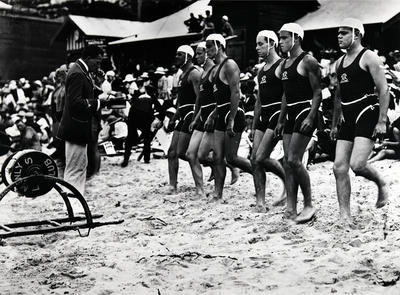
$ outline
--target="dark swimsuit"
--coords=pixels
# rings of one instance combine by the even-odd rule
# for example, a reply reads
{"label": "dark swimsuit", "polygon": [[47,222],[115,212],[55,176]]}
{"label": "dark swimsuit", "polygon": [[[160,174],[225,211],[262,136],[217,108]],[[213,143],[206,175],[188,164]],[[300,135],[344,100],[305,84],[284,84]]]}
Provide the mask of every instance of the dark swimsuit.
{"label": "dark swimsuit", "polygon": [[[215,129],[216,130],[225,132],[227,127],[228,117],[230,113],[231,102],[230,100],[231,94],[230,87],[221,81],[219,74],[221,69],[228,59],[227,57],[220,65],[218,69],[214,78],[213,85],[213,92],[217,105],[217,114],[218,116],[216,120]],[[233,131],[237,133],[243,132],[246,126],[245,117],[243,109],[238,108],[235,118],[234,123],[234,127]]]}
{"label": "dark swimsuit", "polygon": [[193,67],[183,76],[179,79],[178,88],[178,92],[179,112],[180,118],[178,123],[175,128],[176,131],[187,133],[191,133],[189,130],[189,126],[192,121],[194,111],[194,107],[196,99],[196,95],[194,91],[192,83],[188,79],[190,72],[197,68]]}
{"label": "dark swimsuit", "polygon": [[300,75],[297,71],[297,66],[305,56],[307,52],[302,52],[288,68],[285,68],[287,58],[284,62],[282,66],[281,80],[282,82],[287,104],[287,119],[285,123],[284,132],[286,134],[299,133],[309,137],[311,137],[316,127],[317,120],[315,120],[312,128],[306,132],[300,132],[301,124],[308,115],[311,108],[313,93],[308,77]]}
{"label": "dark swimsuit", "polygon": [[267,128],[268,129],[274,130],[277,124],[281,108],[281,104],[283,91],[282,83],[280,79],[276,77],[275,72],[281,61],[281,58],[266,71],[262,68],[258,75],[259,95],[261,106],[261,113],[259,118],[254,118],[257,120],[255,125],[255,129],[265,132]]}
{"label": "dark swimsuit", "polygon": [[354,137],[363,137],[372,139],[373,132],[378,121],[379,115],[379,103],[378,98],[374,91],[375,84],[371,75],[360,67],[359,63],[362,56],[367,49],[365,47],[348,67],[343,67],[344,57],[338,67],[337,72],[338,81],[340,88],[341,102],[344,121],[340,127],[338,137],[339,140],[354,141]]}
{"label": "dark swimsuit", "polygon": [[200,116],[200,123],[196,125],[195,129],[199,131],[204,132],[204,125],[207,119],[210,114],[215,108],[216,103],[213,94],[213,86],[212,82],[209,81],[209,77],[212,71],[216,65],[214,65],[207,73],[204,78],[202,76],[199,87],[199,92]]}

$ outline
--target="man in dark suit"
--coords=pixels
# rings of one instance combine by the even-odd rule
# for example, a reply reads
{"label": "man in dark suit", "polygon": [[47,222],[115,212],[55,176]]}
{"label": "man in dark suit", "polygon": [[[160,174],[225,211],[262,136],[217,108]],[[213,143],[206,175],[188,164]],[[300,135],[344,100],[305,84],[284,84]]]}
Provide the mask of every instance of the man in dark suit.
{"label": "man in dark suit", "polygon": [[97,135],[100,129],[99,119],[97,118],[100,107],[100,102],[94,95],[94,85],[90,72],[95,72],[100,68],[103,52],[100,48],[94,45],[89,45],[82,51],[82,58],[78,59],[70,68],[66,79],[66,95],[64,109],[58,133],[58,137],[65,141],[65,147],[66,163],[64,175],[64,179],[78,189],[81,194],[84,194],[86,178],[86,171],[88,162],[87,151],[87,146]]}

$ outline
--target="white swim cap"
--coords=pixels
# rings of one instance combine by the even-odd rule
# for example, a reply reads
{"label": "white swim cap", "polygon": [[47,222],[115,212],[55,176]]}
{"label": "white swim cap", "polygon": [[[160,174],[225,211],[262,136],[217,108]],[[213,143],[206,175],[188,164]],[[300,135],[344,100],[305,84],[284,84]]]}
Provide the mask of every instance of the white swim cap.
{"label": "white swim cap", "polygon": [[304,31],[302,27],[296,23],[287,23],[283,25],[279,31],[279,32],[284,31],[290,32],[296,34],[301,38],[303,39],[304,37]]}
{"label": "white swim cap", "polygon": [[225,50],[226,46],[226,41],[224,37],[220,34],[212,33],[214,34],[210,34],[206,39],[206,41],[210,41],[209,40],[213,41],[217,41],[222,45]]}
{"label": "white swim cap", "polygon": [[183,52],[191,56],[192,57],[194,56],[194,52],[192,48],[188,45],[181,45],[177,50],[177,52]]}
{"label": "white swim cap", "polygon": [[201,48],[206,49],[206,42],[204,41],[200,42],[199,42],[197,46],[197,48]]}
{"label": "white swim cap", "polygon": [[273,45],[277,45],[278,43],[278,38],[274,31],[268,30],[263,30],[258,33],[257,38],[260,36],[265,37],[265,38],[273,40],[275,44]]}
{"label": "white swim cap", "polygon": [[364,27],[360,20],[353,18],[344,18],[346,19],[342,20],[339,26],[340,27],[348,27],[350,28],[359,30],[360,33],[363,37],[365,33]]}

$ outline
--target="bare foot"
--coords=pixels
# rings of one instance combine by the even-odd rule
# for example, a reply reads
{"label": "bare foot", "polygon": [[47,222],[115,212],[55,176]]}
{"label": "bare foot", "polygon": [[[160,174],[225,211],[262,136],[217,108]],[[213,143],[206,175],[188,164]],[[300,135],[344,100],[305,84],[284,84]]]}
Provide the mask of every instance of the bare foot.
{"label": "bare foot", "polygon": [[177,192],[177,187],[176,187],[169,185],[166,191],[166,194],[169,195],[176,194]]}
{"label": "bare foot", "polygon": [[295,220],[297,216],[297,213],[295,211],[287,210],[284,212],[284,216],[286,219]]}
{"label": "bare foot", "polygon": [[349,215],[345,214],[341,214],[339,218],[336,223],[336,226],[341,229],[354,229],[356,228],[352,218]]}
{"label": "bare foot", "polygon": [[231,177],[231,183],[230,183],[231,185],[235,184],[238,180],[240,173],[240,169],[235,167],[236,168],[232,168],[231,171],[232,176]]}
{"label": "bare foot", "polygon": [[254,209],[254,212],[257,213],[266,213],[268,212],[268,208],[264,205],[266,204],[257,204]]}
{"label": "bare foot", "polygon": [[193,199],[202,199],[207,197],[207,196],[203,189],[196,189],[196,191],[193,195]]}
{"label": "bare foot", "polygon": [[378,198],[376,204],[376,208],[380,208],[385,206],[389,202],[389,198],[388,185],[386,184],[382,185],[384,186],[379,187],[378,192]]}
{"label": "bare foot", "polygon": [[281,196],[272,202],[272,206],[281,206],[285,204],[286,200],[286,191],[285,189]]}
{"label": "bare foot", "polygon": [[316,213],[316,209],[314,207],[308,206],[306,207],[304,207],[304,208],[300,214],[296,217],[295,222],[299,224],[302,223],[306,223],[310,221],[314,218]]}

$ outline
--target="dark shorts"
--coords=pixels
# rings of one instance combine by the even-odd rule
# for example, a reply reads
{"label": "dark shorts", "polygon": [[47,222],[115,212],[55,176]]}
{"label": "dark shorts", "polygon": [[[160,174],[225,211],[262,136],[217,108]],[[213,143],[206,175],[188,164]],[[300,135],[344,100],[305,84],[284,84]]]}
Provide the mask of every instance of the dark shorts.
{"label": "dark shorts", "polygon": [[257,120],[255,124],[255,129],[265,132],[268,129],[274,130],[278,122],[279,117],[280,113],[281,105],[280,103],[275,105],[264,107],[262,107],[260,116]]}
{"label": "dark shorts", "polygon": [[189,131],[189,125],[191,124],[193,116],[194,111],[191,111],[186,114],[182,115],[182,116],[175,128],[176,131],[182,132],[190,134],[193,133]]}
{"label": "dark shorts", "polygon": [[[226,105],[224,105],[220,107],[218,107],[217,112],[218,115],[216,121],[215,126],[215,130],[222,131],[226,131],[228,117],[230,112],[230,104]],[[233,131],[236,133],[241,133],[245,130],[246,126],[245,115],[243,109],[239,108],[238,109],[235,118]]]}
{"label": "dark shorts", "polygon": [[316,128],[318,119],[316,115],[316,117],[311,128],[305,132],[301,132],[300,130],[302,123],[308,115],[310,111],[311,107],[311,106],[309,101],[300,102],[296,104],[290,105],[287,106],[287,116],[284,128],[284,133],[287,134],[298,133],[304,135],[308,137],[312,137],[313,133]]}
{"label": "dark shorts", "polygon": [[[207,119],[210,114],[215,108],[215,103],[212,104],[206,106],[202,106],[201,109],[200,118],[200,122],[196,125],[194,129],[199,131],[201,132],[205,132],[204,125]],[[210,132],[214,132],[212,131],[207,131]]]}
{"label": "dark shorts", "polygon": [[338,136],[338,140],[354,141],[354,137],[362,137],[372,139],[373,132],[378,121],[379,117],[379,104],[377,100],[376,96],[371,96],[359,101],[354,103],[342,104],[342,109],[343,113],[344,121],[340,127]]}

